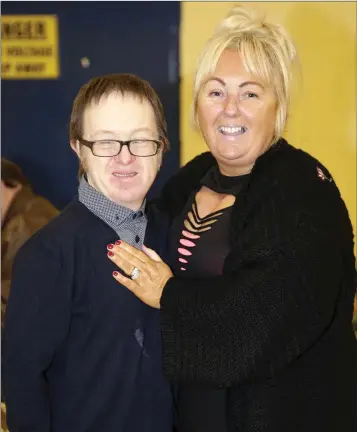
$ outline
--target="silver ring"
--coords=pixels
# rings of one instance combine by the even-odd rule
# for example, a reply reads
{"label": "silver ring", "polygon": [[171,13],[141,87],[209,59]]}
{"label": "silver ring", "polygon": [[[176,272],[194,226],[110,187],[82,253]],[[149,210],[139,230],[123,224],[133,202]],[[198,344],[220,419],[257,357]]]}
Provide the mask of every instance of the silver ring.
{"label": "silver ring", "polygon": [[132,280],[133,280],[137,279],[140,274],[140,270],[136,267],[135,266],[130,275],[130,276]]}

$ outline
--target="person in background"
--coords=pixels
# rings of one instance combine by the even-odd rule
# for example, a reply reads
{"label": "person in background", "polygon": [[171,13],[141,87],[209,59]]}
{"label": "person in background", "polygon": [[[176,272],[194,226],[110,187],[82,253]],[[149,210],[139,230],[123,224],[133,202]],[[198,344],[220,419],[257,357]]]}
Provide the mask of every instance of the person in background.
{"label": "person in background", "polygon": [[[34,193],[29,182],[24,175],[20,167],[2,156],[1,161],[1,243],[1,328],[3,329],[10,286],[11,282],[13,261],[19,249],[32,235],[49,222],[58,214],[58,210],[46,199]],[[2,419],[1,424],[2,430],[7,431],[6,418],[6,407],[4,403],[1,404],[1,413]],[[3,393],[1,396],[3,401]]]}
{"label": "person in background", "polygon": [[5,158],[1,158],[1,234],[2,238],[1,245],[1,297],[2,315],[1,322],[3,327],[4,319],[11,281],[13,261],[19,249],[31,236],[55,217],[59,212],[48,200],[34,193],[30,184],[22,172],[19,166]]}
{"label": "person in background", "polygon": [[225,18],[204,48],[198,62],[194,85],[193,111],[196,122],[209,150],[188,163],[164,188],[161,206],[170,216],[170,254],[166,260],[172,269],[152,250],[138,251],[123,241],[110,250],[109,259],[128,275],[134,270],[138,275],[134,281],[117,271],[113,275],[116,280],[147,304],[161,310],[164,370],[166,376],[178,385],[178,432],[355,432],[357,428],[357,345],[352,326],[353,301],[356,287],[353,230],[346,206],[330,173],[317,159],[290,144],[281,137],[288,117],[292,70],[296,57],[295,47],[284,29],[241,7],[235,7]]}
{"label": "person in background", "polygon": [[172,432],[173,422],[171,389],[162,372],[162,356],[159,312],[147,306],[113,280],[110,272],[115,268],[103,252],[113,239],[122,239],[139,249],[144,242],[160,250],[165,243],[165,220],[153,206],[146,206],[145,197],[161,166],[163,154],[168,148],[167,128],[162,106],[158,96],[147,82],[133,75],[116,74],[93,78],[81,88],[74,102],[70,122],[70,143],[80,160],[81,178],[77,197],[60,215],[23,246],[16,257],[4,331],[4,389],[9,429],[18,432]]}

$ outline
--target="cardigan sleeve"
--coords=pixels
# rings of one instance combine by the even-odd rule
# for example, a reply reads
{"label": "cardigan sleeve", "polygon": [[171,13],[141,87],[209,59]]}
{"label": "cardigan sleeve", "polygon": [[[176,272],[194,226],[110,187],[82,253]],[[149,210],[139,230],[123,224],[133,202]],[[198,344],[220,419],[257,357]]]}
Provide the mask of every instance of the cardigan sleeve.
{"label": "cardigan sleeve", "polygon": [[65,341],[69,326],[71,305],[71,277],[68,267],[64,265],[60,251],[53,245],[45,245],[35,236],[20,250],[14,262],[13,275],[5,321],[3,344],[3,381],[5,401],[7,406],[7,418],[9,429],[15,432],[47,432],[51,430],[50,396],[46,375],[57,350]]}
{"label": "cardigan sleeve", "polygon": [[[191,380],[225,386],[239,384],[248,379],[271,377],[306,351],[321,338],[332,323],[342,283],[342,261],[341,244],[345,245],[345,254],[350,262],[347,268],[353,268],[353,234],[347,212],[334,184],[315,177],[309,187],[288,182],[276,182],[252,207],[239,232],[232,232],[237,245],[227,259],[223,275],[208,279],[182,279],[175,277],[168,281],[161,298],[164,363],[165,375],[171,379]],[[353,281],[352,270],[345,277]],[[349,284],[352,299],[353,285]]]}

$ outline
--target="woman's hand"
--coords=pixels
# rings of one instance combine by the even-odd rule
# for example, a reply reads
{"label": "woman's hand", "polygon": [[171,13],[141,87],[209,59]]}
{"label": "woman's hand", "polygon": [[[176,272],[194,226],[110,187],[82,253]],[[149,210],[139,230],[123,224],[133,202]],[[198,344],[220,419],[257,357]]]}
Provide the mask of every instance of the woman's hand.
{"label": "woman's hand", "polygon": [[143,252],[121,241],[117,241],[115,245],[112,244],[108,245],[108,257],[130,277],[124,276],[118,272],[113,272],[113,277],[120,283],[131,291],[142,301],[148,305],[155,308],[160,308],[160,301],[163,289],[167,282],[173,275],[169,267],[164,263],[156,252],[143,246]]}

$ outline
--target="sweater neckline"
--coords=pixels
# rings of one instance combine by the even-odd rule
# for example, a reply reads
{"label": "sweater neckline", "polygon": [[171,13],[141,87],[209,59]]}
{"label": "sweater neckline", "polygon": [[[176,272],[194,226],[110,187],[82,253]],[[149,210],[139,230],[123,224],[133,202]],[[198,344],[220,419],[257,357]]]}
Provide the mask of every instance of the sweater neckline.
{"label": "sweater neckline", "polygon": [[237,176],[228,176],[221,174],[217,163],[210,168],[204,176],[201,181],[201,185],[207,187],[217,193],[230,194],[236,196],[238,194],[246,180],[250,178],[250,173],[248,174]]}

